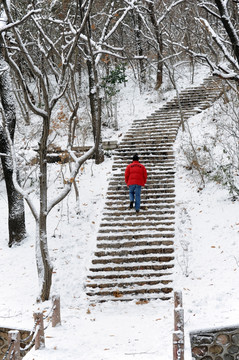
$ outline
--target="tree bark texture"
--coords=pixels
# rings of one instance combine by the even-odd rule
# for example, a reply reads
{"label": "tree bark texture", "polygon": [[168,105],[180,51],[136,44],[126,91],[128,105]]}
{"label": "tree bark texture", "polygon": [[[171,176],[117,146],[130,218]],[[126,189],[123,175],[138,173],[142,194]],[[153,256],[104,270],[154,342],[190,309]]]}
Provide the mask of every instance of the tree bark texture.
{"label": "tree bark texture", "polygon": [[[20,243],[26,236],[25,220],[24,201],[21,195],[16,190],[13,183],[13,167],[10,149],[5,131],[4,126],[0,126],[0,152],[7,155],[1,157],[2,164],[7,191],[9,216],[8,222],[9,230],[9,248],[15,243]],[[8,69],[8,67],[1,54],[0,55],[0,69],[5,69],[0,74],[0,94],[4,119],[12,141],[14,140],[14,135],[16,120],[16,116],[15,107],[11,92],[11,81]]]}

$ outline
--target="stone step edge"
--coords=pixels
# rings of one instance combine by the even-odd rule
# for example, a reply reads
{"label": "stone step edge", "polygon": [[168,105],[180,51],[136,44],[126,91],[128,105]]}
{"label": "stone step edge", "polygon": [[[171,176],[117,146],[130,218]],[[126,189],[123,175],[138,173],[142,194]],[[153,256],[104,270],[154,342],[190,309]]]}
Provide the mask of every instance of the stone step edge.
{"label": "stone step edge", "polygon": [[105,240],[105,242],[103,242],[103,240],[99,243],[97,243],[97,249],[105,248],[104,247],[106,244],[109,248],[110,249],[120,248],[124,249],[128,244],[128,247],[132,249],[134,246],[135,248],[135,242],[140,248],[143,246],[156,246],[169,247],[174,245],[174,244],[173,240],[160,240],[156,239],[144,240],[128,240],[122,239],[116,242],[115,244],[114,242]]}
{"label": "stone step edge", "polygon": [[109,264],[107,265],[114,264],[130,264],[134,263],[141,264],[143,263],[141,262],[150,263],[156,262],[161,264],[170,263],[174,261],[174,257],[170,254],[166,255],[162,254],[151,256],[153,255],[147,254],[147,256],[138,256],[137,258],[134,256],[128,256],[127,258],[123,257],[117,257],[107,256],[103,258],[99,258],[93,257],[92,260],[92,264],[96,265],[103,264]]}
{"label": "stone step edge", "polygon": [[147,302],[154,301],[167,301],[172,299],[172,294],[168,293],[170,294],[164,295],[166,294],[157,294],[159,295],[151,294],[147,294],[146,296],[134,294],[135,295],[123,295],[118,297],[116,296],[105,296],[101,297],[98,295],[91,295],[88,299],[89,302],[93,304],[97,303],[114,302],[134,302],[140,304],[149,303]]}
{"label": "stone step edge", "polygon": [[136,255],[141,255],[143,256],[153,254],[166,255],[175,253],[174,252],[174,247],[172,247],[172,245],[165,246],[161,245],[157,245],[149,246],[151,245],[137,246],[138,245],[131,247],[122,247],[112,248],[108,249],[100,248],[95,249],[94,258],[105,258],[117,256],[119,257],[123,257],[128,256],[130,259],[131,255],[133,257]]}
{"label": "stone step edge", "polygon": [[161,285],[162,287],[172,283],[174,279],[168,279],[164,278],[166,279],[153,279],[155,280],[147,279],[140,279],[138,280],[134,279],[134,281],[122,281],[118,282],[114,281],[108,282],[107,281],[101,282],[103,281],[97,282],[88,282],[85,286],[86,288],[97,289],[97,290],[109,288],[113,289],[114,288],[129,288],[137,286],[137,287],[150,286],[150,287],[156,285],[159,287]]}
{"label": "stone step edge", "polygon": [[142,269],[132,273],[132,271],[116,272],[117,271],[111,272],[100,271],[96,272],[89,272],[88,270],[87,278],[90,282],[92,278],[92,280],[104,278],[105,279],[124,278],[126,279],[130,277],[139,278],[145,278],[162,277],[173,276],[173,272],[169,272],[169,269],[163,269],[159,271],[161,272],[152,272],[152,270],[144,270],[142,273]]}
{"label": "stone step edge", "polygon": [[123,274],[129,271],[132,273],[138,273],[138,272],[142,273],[152,271],[169,271],[169,269],[173,269],[174,265],[174,262],[168,262],[164,264],[151,264],[147,262],[144,263],[139,264],[137,263],[133,263],[125,265],[119,264],[117,265],[113,264],[107,265],[107,263],[105,267],[105,264],[97,265],[91,264],[91,267],[88,269],[89,273],[96,274],[100,273],[113,274]]}
{"label": "stone step edge", "polygon": [[174,233],[175,233],[175,227],[169,226],[168,227],[166,226],[163,227],[159,225],[160,226],[143,227],[139,229],[135,229],[135,227],[127,228],[128,229],[123,229],[119,227],[115,228],[106,228],[108,229],[103,228],[99,228],[98,235],[101,236],[104,234],[107,234],[107,236],[112,236],[110,235],[116,236],[119,232],[120,234],[121,235],[126,235],[138,234],[136,235],[152,231],[158,233],[158,232],[162,232],[169,233],[167,232]]}
{"label": "stone step edge", "polygon": [[120,241],[122,238],[127,239],[145,239],[145,240],[149,238],[162,239],[169,238],[173,238],[175,237],[175,233],[173,232],[164,232],[158,231],[160,232],[148,233],[143,233],[145,232],[139,233],[121,233],[119,234],[115,233],[108,235],[98,235],[97,238],[98,241],[106,241],[104,240],[113,241]]}
{"label": "stone step edge", "polygon": [[175,226],[175,222],[174,220],[170,221],[168,220],[167,222],[167,219],[156,222],[158,221],[155,221],[153,222],[149,220],[149,221],[145,223],[145,219],[144,222],[136,220],[138,221],[134,222],[122,222],[124,221],[114,222],[104,221],[104,219],[103,218],[101,222],[99,228],[106,229],[118,228],[120,229],[123,227],[128,226],[126,227],[131,227],[135,226],[137,229],[137,226],[141,226],[146,225],[144,226],[150,225],[150,227],[160,226],[164,225],[165,226]]}
{"label": "stone step edge", "polygon": [[122,294],[122,296],[129,295],[133,296],[141,294],[145,295],[149,293],[162,293],[167,294],[172,292],[173,291],[172,287],[166,286],[162,287],[156,286],[150,286],[150,288],[148,287],[136,287],[132,289],[128,290],[124,289],[125,290],[120,290],[116,287],[112,287],[110,290],[106,291],[101,291],[95,292],[97,291],[92,291],[92,292],[87,289],[86,295],[91,296],[98,295],[101,296],[107,296],[105,295],[118,297],[117,294],[119,295]]}

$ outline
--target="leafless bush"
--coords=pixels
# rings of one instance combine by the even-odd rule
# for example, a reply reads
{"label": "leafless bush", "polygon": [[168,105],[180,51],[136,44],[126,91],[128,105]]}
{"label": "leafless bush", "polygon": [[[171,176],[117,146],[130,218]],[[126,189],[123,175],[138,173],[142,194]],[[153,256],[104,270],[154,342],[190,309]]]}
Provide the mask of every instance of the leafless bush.
{"label": "leafless bush", "polygon": [[[227,101],[215,104],[213,113],[207,111],[201,121],[202,129],[192,130],[188,125],[186,129],[186,134],[181,146],[185,161],[184,165],[186,169],[190,170],[194,176],[194,179],[200,189],[204,187],[207,181],[213,181],[227,188],[233,200],[239,196],[239,106],[238,92],[235,97],[235,91],[232,90],[227,93]],[[211,121],[204,122],[209,115],[211,117]]]}

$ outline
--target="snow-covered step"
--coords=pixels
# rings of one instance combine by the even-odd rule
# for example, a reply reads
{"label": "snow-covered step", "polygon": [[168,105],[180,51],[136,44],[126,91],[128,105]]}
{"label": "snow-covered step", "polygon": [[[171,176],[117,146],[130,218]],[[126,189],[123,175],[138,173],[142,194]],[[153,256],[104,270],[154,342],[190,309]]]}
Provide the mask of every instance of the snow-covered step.
{"label": "snow-covered step", "polygon": [[[165,231],[174,232],[174,227],[172,227],[172,225],[157,224],[159,225],[153,225],[141,226],[140,228],[140,232],[155,231]],[[122,234],[120,233],[125,233],[125,227],[119,227],[117,226],[113,228],[111,227],[105,228],[107,227],[100,227],[99,231],[98,232],[100,235],[105,234],[110,235],[115,233]],[[135,233],[135,226],[131,227],[127,227],[127,234],[131,233]],[[114,233],[113,231],[114,229]]]}
{"label": "snow-covered step", "polygon": [[113,218],[115,219],[109,218],[110,217],[106,218],[103,217],[100,227],[109,226],[135,226],[135,227],[139,226],[143,224],[170,224],[174,223],[176,217],[168,215],[164,215],[166,216],[156,217],[156,216],[152,218],[147,217],[147,219],[143,218],[144,219],[138,219],[137,216],[134,220],[130,217],[124,218],[125,219],[121,219]]}
{"label": "snow-covered step", "polygon": [[105,292],[100,292],[96,293],[92,291],[92,292],[88,293],[90,302],[94,303],[97,302],[101,302],[99,303],[110,301],[112,302],[117,301],[121,301],[121,302],[134,300],[139,302],[140,303],[144,301],[156,300],[159,299],[163,301],[166,301],[171,299],[172,298],[172,294],[170,293],[174,290],[166,291],[160,291],[151,293],[150,291],[142,293],[136,291],[132,293],[132,291],[129,295],[124,292],[120,292],[117,288],[114,292],[106,294]]}
{"label": "snow-covered step", "polygon": [[171,128],[165,127],[161,128],[157,128],[141,127],[143,128],[133,129],[129,130],[127,136],[133,135],[136,139],[139,136],[145,136],[143,135],[151,136],[156,133],[160,131],[161,137],[169,135],[176,135],[178,130],[178,127],[169,127]]}
{"label": "snow-covered step", "polygon": [[[160,143],[156,144],[148,143],[150,144],[145,143],[143,146],[143,152],[147,154],[148,152],[155,151],[160,151],[162,154],[162,144]],[[123,147],[120,146],[117,150],[115,150],[114,154],[131,152],[132,154],[132,148],[135,148],[135,145],[130,143],[128,146],[125,143]],[[166,147],[164,142],[164,148],[168,150],[171,146],[172,148],[172,143],[168,143],[168,144]]]}
{"label": "snow-covered step", "polygon": [[140,150],[144,148],[144,145],[148,150],[151,146],[153,148],[155,147],[160,149],[162,153],[170,151],[173,147],[173,144],[172,139],[168,138],[170,137],[155,139],[153,142],[151,138],[147,139],[145,138],[143,144],[142,141],[143,138],[135,139],[134,137],[127,139],[123,140],[118,149],[124,148],[125,150],[129,149],[130,150],[134,149],[138,149]]}
{"label": "snow-covered step", "polygon": [[[159,165],[167,164],[167,163],[171,165],[174,164],[174,156],[171,154],[164,153],[158,149],[154,149],[152,150],[148,150],[148,152],[144,151],[143,154],[141,151],[141,157],[145,162],[149,162],[148,166],[150,167],[153,162],[153,164],[157,163]],[[126,163],[122,163],[122,159],[128,158],[128,159],[132,158],[132,150],[127,150],[123,151],[118,151],[115,155],[114,157],[115,161],[115,166],[117,166],[121,165],[121,167],[123,167],[128,164]]]}
{"label": "snow-covered step", "polygon": [[[146,193],[149,195],[151,195],[163,193],[174,193],[175,190],[174,181],[170,182],[172,183],[157,184],[159,185],[154,187],[154,188],[148,185],[143,188],[142,193]],[[118,189],[118,192],[117,192],[119,196],[121,195],[125,195],[126,193],[126,189],[125,187],[123,188]],[[109,189],[108,188],[107,195],[112,196],[110,195],[115,195],[115,190]],[[172,180],[174,180],[173,178],[172,176]],[[128,195],[128,190],[127,193]]]}
{"label": "snow-covered step", "polygon": [[113,257],[97,258],[93,258],[91,263],[97,265],[102,264],[120,264],[139,263],[165,263],[174,261],[174,257],[169,255],[156,255],[151,254],[148,256],[135,256],[135,255],[124,257]]}
{"label": "snow-covered step", "polygon": [[137,272],[127,271],[118,273],[114,272],[110,273],[109,271],[107,274],[104,271],[100,272],[100,271],[93,275],[89,275],[88,278],[87,284],[90,284],[97,280],[97,281],[100,280],[100,283],[105,283],[109,281],[109,280],[118,281],[125,280],[124,284],[129,279],[139,281],[143,279],[151,278],[152,279],[156,278],[162,280],[171,280],[172,276],[172,271],[171,273],[168,269],[166,270],[162,270],[159,272],[152,272],[151,270],[147,270],[143,272],[135,271]]}
{"label": "snow-covered step", "polygon": [[[174,184],[174,180],[173,175],[174,177],[174,173],[173,171],[170,177],[169,175],[166,179],[164,176],[164,174],[158,175],[152,176],[154,175],[149,175],[149,178],[147,179],[147,183],[142,191],[143,193],[144,189],[156,189],[160,185],[170,184],[170,185]],[[120,176],[122,177],[118,177],[111,181],[109,187],[109,189],[110,191],[111,187],[119,189],[119,190],[123,188],[126,192],[127,191],[127,187],[125,183],[124,175]]]}
{"label": "snow-covered step", "polygon": [[[174,205],[173,202],[169,202],[171,203],[163,204],[165,203],[157,204],[142,204],[140,208],[140,212],[136,215],[140,218],[141,216],[145,216],[148,211],[152,212],[158,210],[166,211],[167,210],[172,210],[174,209]],[[112,213],[112,216],[116,216],[116,214],[122,214],[124,213],[126,215],[133,214],[131,213],[135,211],[132,209],[128,209],[129,205],[121,206],[123,205],[117,206],[112,206],[106,205],[105,208],[104,212],[107,213]]]}
{"label": "snow-covered step", "polygon": [[[169,172],[165,171],[165,169],[158,166],[153,173],[150,173],[149,171],[149,175],[156,177],[158,176],[159,179],[163,177],[166,179],[167,178],[169,178],[173,173],[174,175],[174,167],[173,170],[171,168]],[[152,159],[151,157],[150,162],[151,160],[150,165],[153,166],[155,168],[157,164],[157,159]],[[120,173],[113,173],[114,177],[113,181],[116,178],[122,178],[122,172]],[[122,167],[118,167],[117,166],[115,170],[124,168],[125,169],[128,163],[126,164],[122,164]],[[121,163],[119,161],[118,166],[120,166]],[[143,161],[142,162],[143,164]],[[148,162],[149,164],[149,161]]]}
{"label": "snow-covered step", "polygon": [[124,213],[120,215],[115,216],[104,212],[102,221],[113,221],[111,222],[120,221],[122,222],[127,221],[134,221],[132,222],[141,221],[148,221],[152,220],[153,221],[157,221],[159,217],[163,217],[164,216],[169,218],[167,219],[174,219],[174,215],[175,211],[173,208],[173,210],[169,210],[161,212],[156,212],[158,213],[153,212],[152,211],[150,215],[147,210],[147,216],[144,216],[141,212],[141,215],[137,214],[131,211],[128,215]]}
{"label": "snow-covered step", "polygon": [[174,238],[174,232],[168,232],[164,231],[151,233],[150,234],[144,231],[145,232],[140,233],[140,232],[135,233],[113,234],[106,234],[98,235],[97,237],[97,241],[106,241],[104,240],[112,241],[131,240],[142,239],[146,239],[150,238],[157,239],[166,239],[164,238],[170,239]]}
{"label": "snow-covered step", "polygon": [[[118,275],[114,273],[105,275],[102,271],[100,276],[98,272],[96,276],[89,276],[89,281],[87,282],[87,286],[92,287],[109,287],[109,285],[113,287],[119,286],[120,287],[124,287],[125,285],[130,286],[134,286],[135,283],[142,286],[152,281],[155,284],[160,283],[165,285],[172,282],[171,275],[173,274],[165,270],[164,274],[163,272],[157,273],[159,272],[149,272],[146,274],[145,272],[141,273],[137,272],[127,272],[118,274]],[[94,281],[97,279],[101,279],[100,284],[98,284]],[[116,283],[119,279],[121,280]]]}
{"label": "snow-covered step", "polygon": [[[158,150],[158,154],[165,155],[172,155],[173,153],[173,144],[171,143],[164,143],[164,144],[160,146],[157,150]],[[134,143],[142,141],[141,142],[141,146],[143,150],[144,148],[144,143],[142,143],[143,137],[139,139],[136,139],[132,137],[132,141],[130,138],[128,145],[127,143],[127,147],[131,147],[132,149]],[[143,139],[145,140],[145,144],[147,143],[147,139]],[[153,141],[151,140],[149,139],[149,141]],[[141,147],[136,147],[139,148]],[[131,143],[131,146],[130,145]]]}
{"label": "snow-covered step", "polygon": [[119,274],[124,274],[127,272],[131,272],[132,274],[140,272],[141,273],[150,272],[157,272],[168,271],[173,269],[174,265],[173,261],[165,263],[153,263],[143,262],[139,264],[135,262],[131,262],[130,264],[97,264],[97,265],[92,263],[92,264],[89,270],[90,270],[91,274],[96,274],[100,273],[105,272],[105,274],[113,274],[111,273]]}
{"label": "snow-covered step", "polygon": [[111,232],[111,228],[118,229],[118,231],[124,231],[121,229],[125,229],[127,226],[127,229],[134,229],[140,227],[141,231],[144,228],[149,229],[153,228],[158,230],[159,227],[163,227],[163,226],[168,228],[174,226],[174,221],[167,221],[167,220],[159,222],[145,222],[142,220],[134,223],[119,221],[118,223],[114,222],[112,222],[112,224],[108,222],[102,222],[100,226],[99,231],[100,233],[105,232]]}
{"label": "snow-covered step", "polygon": [[[172,183],[162,184],[157,184],[160,186],[154,188],[150,186],[148,185],[150,184],[145,185],[142,190],[141,193],[142,196],[153,197],[156,195],[165,194],[169,194],[170,196],[175,194],[174,187],[174,181],[170,182]],[[115,196],[122,197],[127,195],[128,197],[128,190],[125,183],[125,185],[124,188],[122,188],[118,189],[117,193],[114,191],[116,190],[108,189],[107,193],[107,197]],[[150,178],[153,180],[153,177]],[[172,176],[172,180],[174,180],[173,178]]]}
{"label": "snow-covered step", "polygon": [[178,124],[172,125],[171,126],[163,125],[162,126],[156,125],[156,121],[155,124],[142,125],[139,127],[131,128],[128,132],[128,134],[134,134],[136,138],[140,132],[140,135],[143,131],[144,132],[148,134],[158,132],[160,132],[161,135],[168,134],[171,132],[176,133],[178,130]]}
{"label": "snow-covered step", "polygon": [[142,255],[157,254],[172,254],[174,251],[173,247],[166,247],[166,248],[162,246],[161,247],[145,246],[144,247],[140,246],[140,247],[136,245],[134,248],[130,247],[119,248],[109,249],[99,249],[95,252],[94,257],[97,258],[105,258],[103,259],[110,257],[127,257],[127,260],[128,259],[135,255],[138,256]]}
{"label": "snow-covered step", "polygon": [[[172,198],[174,202],[175,196],[175,194],[171,193],[163,192],[159,193],[155,192],[152,196],[152,194],[149,194],[145,191],[144,190],[141,194],[141,200],[145,205],[154,202],[158,202],[158,201],[163,199],[168,200],[171,202]],[[120,193],[117,197],[117,194],[113,195],[107,195],[107,199],[110,201],[112,201],[116,204],[121,203],[124,205],[128,206],[129,205],[128,198],[128,194],[126,195],[127,194],[121,195]]]}
{"label": "snow-covered step", "polygon": [[[152,147],[161,148],[163,145],[165,149],[173,148],[172,147],[174,142],[174,138],[173,136],[172,139],[167,138],[163,138],[157,141],[156,140],[152,141],[152,139],[145,139],[144,144],[144,148],[148,149],[148,148]],[[133,150],[138,148],[142,146],[142,143],[140,139],[139,140],[135,139],[131,139],[129,140],[122,140],[118,149],[123,149],[132,151],[133,148]]]}
{"label": "snow-covered step", "polygon": [[149,211],[149,215],[153,214],[153,212],[159,212],[159,210],[163,211],[165,215],[174,215],[175,213],[174,207],[170,207],[161,209],[157,208],[145,209],[146,208],[142,205],[141,209],[140,207],[140,212],[136,213],[134,209],[125,210],[121,211],[115,209],[115,210],[111,212],[109,208],[107,212],[107,210],[104,210],[103,214],[104,218],[109,218],[110,215],[114,218],[118,217],[120,221],[130,216],[134,219],[140,221],[144,221],[147,217],[146,211],[148,213]]}
{"label": "snow-covered step", "polygon": [[86,285],[88,289],[88,295],[90,295],[90,289],[96,289],[96,291],[108,291],[109,287],[111,292],[112,292],[112,290],[117,288],[119,291],[121,288],[126,289],[135,289],[137,286],[137,289],[142,289],[146,290],[154,288],[159,289],[166,288],[164,287],[169,286],[172,282],[172,280],[168,279],[160,279],[154,280],[142,279],[138,279],[136,278],[132,280],[134,281],[124,281],[120,280],[113,282],[115,281],[105,281],[100,283],[100,284],[96,282],[97,283],[91,282],[86,284]]}
{"label": "snow-covered step", "polygon": [[129,248],[127,249],[134,248],[140,248],[149,246],[150,247],[156,246],[159,248],[167,248],[174,245],[172,240],[164,240],[148,239],[136,240],[138,241],[130,240],[128,241],[124,239],[120,241],[114,242],[105,240],[97,243],[97,249],[103,249],[101,248],[108,249],[122,249]]}

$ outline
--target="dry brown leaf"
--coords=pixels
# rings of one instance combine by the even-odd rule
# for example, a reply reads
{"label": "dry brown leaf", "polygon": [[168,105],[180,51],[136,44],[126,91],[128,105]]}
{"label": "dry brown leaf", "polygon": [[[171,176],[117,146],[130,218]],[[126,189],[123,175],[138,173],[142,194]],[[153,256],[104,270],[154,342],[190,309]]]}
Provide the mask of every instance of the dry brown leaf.
{"label": "dry brown leaf", "polygon": [[150,302],[147,300],[140,300],[135,303],[138,305],[148,304]]}
{"label": "dry brown leaf", "polygon": [[113,292],[113,296],[117,298],[119,298],[123,296],[123,295],[119,290],[115,290],[117,291]]}

